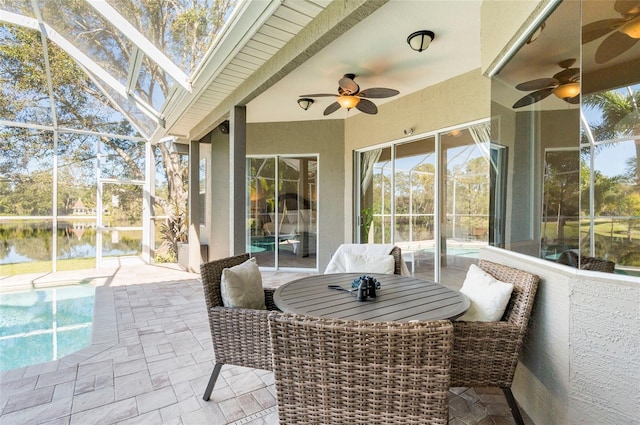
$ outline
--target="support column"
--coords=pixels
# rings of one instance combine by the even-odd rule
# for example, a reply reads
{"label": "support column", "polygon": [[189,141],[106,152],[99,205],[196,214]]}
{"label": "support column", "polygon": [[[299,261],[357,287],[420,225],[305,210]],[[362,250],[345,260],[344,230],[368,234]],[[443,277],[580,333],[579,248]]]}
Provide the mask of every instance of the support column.
{"label": "support column", "polygon": [[145,182],[143,188],[143,211],[142,250],[142,259],[147,265],[153,262],[152,254],[154,249],[154,228],[155,220],[151,218],[155,216],[153,202],[153,198],[155,194],[155,158],[152,145],[148,141],[145,145]]}
{"label": "support column", "polygon": [[246,157],[246,107],[242,106],[235,106],[232,110],[230,116],[229,149],[229,187],[230,227],[231,231],[229,236],[230,254],[237,255],[246,252]]}
{"label": "support column", "polygon": [[199,148],[200,141],[190,141],[189,150],[189,192],[188,211],[189,229],[188,242],[189,252],[188,271],[197,273],[200,269],[200,265],[203,260],[201,255],[199,231],[200,229],[200,208],[199,185],[199,165],[200,161]]}

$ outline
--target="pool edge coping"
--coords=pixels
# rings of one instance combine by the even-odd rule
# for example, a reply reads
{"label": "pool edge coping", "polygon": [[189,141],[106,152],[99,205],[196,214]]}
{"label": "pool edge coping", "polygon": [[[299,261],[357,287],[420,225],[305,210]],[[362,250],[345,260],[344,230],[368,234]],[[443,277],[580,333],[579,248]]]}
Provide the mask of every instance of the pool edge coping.
{"label": "pool edge coping", "polygon": [[89,345],[79,350],[53,361],[58,361],[61,365],[69,367],[81,364],[88,359],[118,344],[119,340],[118,334],[114,294],[112,288],[108,286],[95,286],[94,308],[93,312],[91,340]]}

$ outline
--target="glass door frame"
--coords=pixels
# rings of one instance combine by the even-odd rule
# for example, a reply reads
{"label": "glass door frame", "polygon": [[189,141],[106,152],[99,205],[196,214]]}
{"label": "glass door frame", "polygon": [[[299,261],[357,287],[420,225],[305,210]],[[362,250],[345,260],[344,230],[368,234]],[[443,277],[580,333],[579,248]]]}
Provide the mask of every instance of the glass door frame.
{"label": "glass door frame", "polygon": [[[319,154],[278,154],[274,155],[246,155],[247,167],[247,172],[246,179],[247,189],[245,195],[245,217],[248,220],[253,218],[251,208],[251,184],[252,176],[249,174],[251,169],[249,161],[256,159],[275,160],[274,169],[274,198],[279,200],[280,192],[280,161],[283,159],[299,159],[304,158],[316,161],[315,199],[312,200],[313,206],[311,214],[315,211],[316,219],[314,224],[316,237],[315,244],[315,263],[314,267],[284,267],[280,265],[280,251],[278,241],[281,235],[280,230],[281,220],[277,218],[285,212],[280,211],[280,202],[275,202],[273,215],[276,219],[274,225],[274,237],[276,242],[274,248],[274,258],[272,266],[267,266],[259,265],[260,269],[272,271],[284,270],[291,271],[308,272],[312,270],[318,271],[318,233],[319,199],[318,195],[319,191]],[[252,235],[250,226],[246,226],[245,243],[247,247],[247,252],[250,252],[251,241]]]}
{"label": "glass door frame", "polygon": [[[97,150],[96,173],[97,178],[96,209],[96,268],[102,267],[104,258],[103,255],[103,233],[107,231],[134,230],[142,232],[141,237],[141,250],[139,256],[148,264],[150,263],[149,252],[149,242],[153,236],[153,234],[150,216],[151,212],[150,204],[152,183],[150,174],[153,174],[154,167],[149,166],[152,162],[152,151],[149,143],[145,143],[145,162],[143,174],[146,180],[121,179],[111,178],[103,178],[101,171],[102,141],[99,140]],[[103,204],[104,184],[109,184],[120,185],[124,184],[142,186],[142,197],[140,200],[142,208],[141,226],[127,226],[105,227],[103,218],[104,206]]]}
{"label": "glass door frame", "polygon": [[[415,142],[425,138],[435,138],[435,173],[434,186],[435,190],[434,197],[434,274],[433,278],[436,282],[440,281],[442,264],[440,260],[443,254],[442,229],[441,222],[443,213],[442,202],[442,192],[446,180],[442,174],[443,170],[442,156],[443,152],[441,135],[457,130],[464,130],[479,124],[489,123],[491,119],[487,118],[425,133],[419,134],[353,151],[353,167],[354,171],[353,186],[353,241],[361,241],[361,228],[362,218],[359,212],[363,209],[360,180],[362,171],[361,160],[361,155],[365,152],[377,149],[391,148],[391,156],[392,176],[395,176],[395,146],[404,143]],[[391,224],[395,223],[395,196],[391,196]],[[395,243],[395,232],[391,232],[391,241],[384,241],[384,243]],[[395,195],[396,183],[394,178],[392,182],[391,190]],[[491,151],[498,146],[491,141],[489,147]]]}

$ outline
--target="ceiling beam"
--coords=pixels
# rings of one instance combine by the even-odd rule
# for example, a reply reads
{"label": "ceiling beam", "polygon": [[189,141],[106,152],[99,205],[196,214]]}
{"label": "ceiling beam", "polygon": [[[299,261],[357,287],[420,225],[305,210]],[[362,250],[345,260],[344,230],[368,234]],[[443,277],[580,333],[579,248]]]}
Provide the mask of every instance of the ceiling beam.
{"label": "ceiling beam", "polygon": [[138,97],[127,92],[127,88],[122,84],[108,72],[47,24],[40,25],[36,19],[6,11],[0,10],[0,20],[12,24],[35,30],[40,32],[74,59],[77,64],[89,75],[94,75],[105,83],[121,96],[135,104],[136,107],[155,122],[161,125],[165,123],[159,113],[150,105]]}
{"label": "ceiling beam", "polygon": [[187,91],[191,91],[191,85],[189,81],[189,77],[170,59],[159,49],[132,25],[118,12],[104,0],[87,0],[91,6],[120,31],[150,59],[166,72],[179,84]]}
{"label": "ceiling beam", "polygon": [[388,2],[390,0],[354,0],[349,2],[335,1],[331,3],[311,22],[306,26],[269,60],[247,79],[232,93],[208,114],[190,132],[189,136],[190,140],[199,140],[215,128],[223,117],[227,116],[230,110],[237,106],[243,106],[275,84],[322,49]]}
{"label": "ceiling beam", "polygon": [[[45,66],[45,70],[49,95],[53,126],[57,129],[58,123],[57,110],[57,106],[54,93],[48,49],[47,37],[40,37],[43,51],[43,57]],[[39,25],[41,34],[45,33],[44,24],[39,8],[35,0],[32,0],[32,7],[36,15]]]}

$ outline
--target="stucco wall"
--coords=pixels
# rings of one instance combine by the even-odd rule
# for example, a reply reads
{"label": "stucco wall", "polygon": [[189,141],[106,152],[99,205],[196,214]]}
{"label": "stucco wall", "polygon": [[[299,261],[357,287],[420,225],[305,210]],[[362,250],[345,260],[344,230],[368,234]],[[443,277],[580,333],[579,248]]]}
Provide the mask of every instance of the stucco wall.
{"label": "stucco wall", "polygon": [[229,242],[230,238],[230,224],[233,220],[230,216],[230,196],[229,177],[230,171],[229,154],[229,136],[221,133],[217,128],[207,136],[211,144],[209,150],[207,177],[212,182],[207,187],[207,200],[209,209],[206,214],[210,220],[208,229],[209,259],[224,258],[231,255]]}
{"label": "stucco wall", "polygon": [[529,334],[517,369],[513,387],[514,395],[523,409],[537,425],[570,424],[640,424],[640,326],[640,279],[626,276],[576,270],[566,266],[496,248],[489,247],[481,251],[480,258],[501,263],[537,274],[541,279],[530,324]]}
{"label": "stucco wall", "polygon": [[322,121],[287,122],[279,123],[259,123],[247,125],[247,155],[264,155],[317,154],[319,166],[318,197],[318,241],[319,245],[318,258],[319,271],[324,271],[330,259],[330,255],[343,241],[344,228],[345,224],[343,218],[344,214],[342,200],[344,196],[344,167],[342,159],[345,155],[344,144],[344,124],[342,120],[326,120]]}

